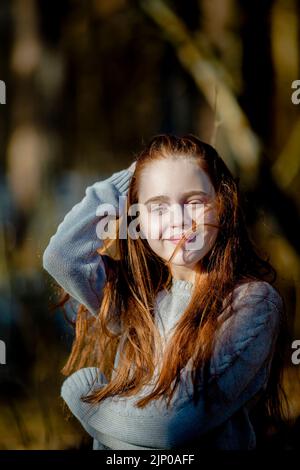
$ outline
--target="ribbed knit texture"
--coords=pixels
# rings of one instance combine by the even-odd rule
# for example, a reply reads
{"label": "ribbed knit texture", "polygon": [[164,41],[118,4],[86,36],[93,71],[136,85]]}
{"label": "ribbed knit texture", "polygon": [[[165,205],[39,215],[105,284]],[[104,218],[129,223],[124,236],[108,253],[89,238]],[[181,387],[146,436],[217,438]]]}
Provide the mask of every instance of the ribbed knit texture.
{"label": "ribbed knit texture", "polygon": [[[266,385],[279,327],[279,312],[282,307],[282,301],[276,290],[266,282],[250,282],[235,288],[233,299],[234,314],[226,318],[227,309],[221,315],[225,320],[218,333],[210,366],[211,375],[204,383],[200,381],[199,388],[200,394],[204,387],[209,387],[210,409],[208,413],[201,397],[196,407],[192,400],[192,385],[190,373],[191,361],[181,372],[181,380],[172,400],[171,408],[167,409],[165,399],[155,400],[142,409],[134,407],[136,401],[153,389],[153,381],[142,389],[136,397],[109,397],[98,405],[91,405],[81,402],[80,397],[89,393],[92,387],[104,387],[107,381],[103,373],[95,367],[84,368],[70,375],[62,384],[61,395],[70,409],[86,430],[95,439],[93,448],[132,449],[165,449],[185,447],[196,440],[200,449],[209,430],[217,430],[210,444],[213,448],[226,450],[235,449],[253,449],[256,444],[255,435],[248,413],[249,404],[260,394]],[[121,170],[105,180],[88,187],[84,198],[71,209],[52,236],[43,256],[43,266],[49,273],[77,302],[85,305],[93,315],[97,314],[101,299],[101,290],[105,282],[104,264],[96,251],[102,244],[96,233],[96,226],[99,220],[95,213],[100,203],[112,203],[117,209],[119,196],[127,193],[131,175],[128,170]],[[173,278],[170,291],[163,290],[158,293],[155,308],[155,320],[162,338],[168,340],[191,298],[193,287],[191,282]],[[120,345],[115,360],[115,368],[118,364]],[[223,393],[228,400],[223,401]]]}

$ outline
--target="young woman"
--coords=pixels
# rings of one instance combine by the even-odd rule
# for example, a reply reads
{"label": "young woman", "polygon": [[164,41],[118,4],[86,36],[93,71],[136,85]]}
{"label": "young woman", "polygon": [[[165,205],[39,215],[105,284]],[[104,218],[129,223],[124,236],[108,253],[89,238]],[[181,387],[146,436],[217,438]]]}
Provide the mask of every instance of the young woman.
{"label": "young woman", "polygon": [[269,427],[284,418],[282,403],[286,396],[281,386],[286,327],[285,308],[281,296],[273,285],[276,275],[274,268],[257,254],[247,232],[242,210],[238,183],[214,148],[192,135],[183,136],[157,135],[142,151],[130,167],[88,187],[84,198],[67,214],[50,240],[43,257],[43,266],[62,288],[64,295],[59,305],[73,298],[79,303],[76,321],[76,335],[70,357],[62,372],[69,376],[62,385],[61,395],[71,411],[94,439],[93,449],[162,449],[183,448],[235,450],[256,448]]}

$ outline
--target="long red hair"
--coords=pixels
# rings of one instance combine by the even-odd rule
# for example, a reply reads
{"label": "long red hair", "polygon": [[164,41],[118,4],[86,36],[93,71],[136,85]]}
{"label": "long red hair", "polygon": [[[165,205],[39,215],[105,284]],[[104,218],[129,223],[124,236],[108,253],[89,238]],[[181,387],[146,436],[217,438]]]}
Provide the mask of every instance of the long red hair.
{"label": "long red hair", "polygon": [[[224,309],[223,302],[227,298],[226,308],[231,305],[233,289],[238,285],[249,280],[262,280],[274,284],[277,273],[266,258],[259,254],[247,231],[238,182],[214,148],[191,134],[181,137],[165,134],[155,136],[136,158],[136,166],[128,192],[128,207],[138,202],[138,185],[141,173],[146,166],[158,159],[177,158],[192,158],[207,173],[215,189],[219,231],[213,247],[201,260],[201,276],[197,274],[189,305],[183,313],[164,351],[159,376],[152,392],[138,401],[136,406],[143,407],[152,400],[164,397],[170,402],[180,379],[180,372],[193,357],[192,379],[194,386],[194,401],[198,401],[197,384],[200,371],[208,371],[209,361],[212,353],[218,318]],[[104,240],[103,247],[98,250],[106,266],[106,281],[97,317],[91,316],[81,304],[77,313],[76,334],[71,353],[62,373],[67,375],[80,368],[88,366],[98,366],[110,380],[107,385],[90,393],[83,400],[90,403],[98,403],[110,396],[133,396],[152,379],[157,362],[156,350],[161,351],[160,337],[154,322],[154,307],[157,293],[164,288],[169,290],[171,279],[169,263],[161,259],[150,249],[146,239],[118,238],[111,241]],[[272,417],[277,423],[284,417],[283,400],[287,403],[286,396],[282,386],[282,376],[287,338],[285,308],[282,313],[281,328],[277,341],[268,383],[262,402],[262,409],[266,417]],[[119,345],[121,349],[118,367],[114,369],[115,353]],[[70,296],[65,293],[57,305],[63,306]],[[132,217],[126,213],[127,225],[132,221]],[[120,228],[117,223],[117,235]]]}

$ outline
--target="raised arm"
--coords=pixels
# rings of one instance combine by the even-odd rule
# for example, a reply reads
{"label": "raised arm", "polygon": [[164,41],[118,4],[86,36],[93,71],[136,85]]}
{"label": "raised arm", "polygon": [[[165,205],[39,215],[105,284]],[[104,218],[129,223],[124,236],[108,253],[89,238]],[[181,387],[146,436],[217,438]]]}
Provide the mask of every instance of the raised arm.
{"label": "raised arm", "polygon": [[56,233],[51,237],[50,241],[43,254],[43,267],[67,293],[81,304],[85,305],[92,314],[96,316],[101,300],[101,292],[105,284],[106,276],[103,262],[96,250],[104,244],[97,232],[97,225],[101,218],[97,213],[101,204],[112,204],[115,208],[118,216],[119,196],[127,194],[135,163],[128,168],[115,173],[106,180],[99,181],[86,188],[84,198],[71,209],[65,216],[63,220],[58,226]]}

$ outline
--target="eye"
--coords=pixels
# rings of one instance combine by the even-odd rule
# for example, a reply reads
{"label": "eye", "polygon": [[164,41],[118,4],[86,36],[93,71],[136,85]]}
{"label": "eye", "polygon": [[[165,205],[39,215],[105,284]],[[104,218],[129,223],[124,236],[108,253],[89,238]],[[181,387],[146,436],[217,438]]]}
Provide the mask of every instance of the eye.
{"label": "eye", "polygon": [[164,213],[167,209],[167,205],[165,204],[159,204],[157,205],[151,205],[150,210],[152,212],[157,213],[155,214],[160,214]]}
{"label": "eye", "polygon": [[204,199],[200,199],[202,200],[193,200],[186,202],[189,204],[195,205],[196,204],[205,204],[206,202],[206,200]]}

